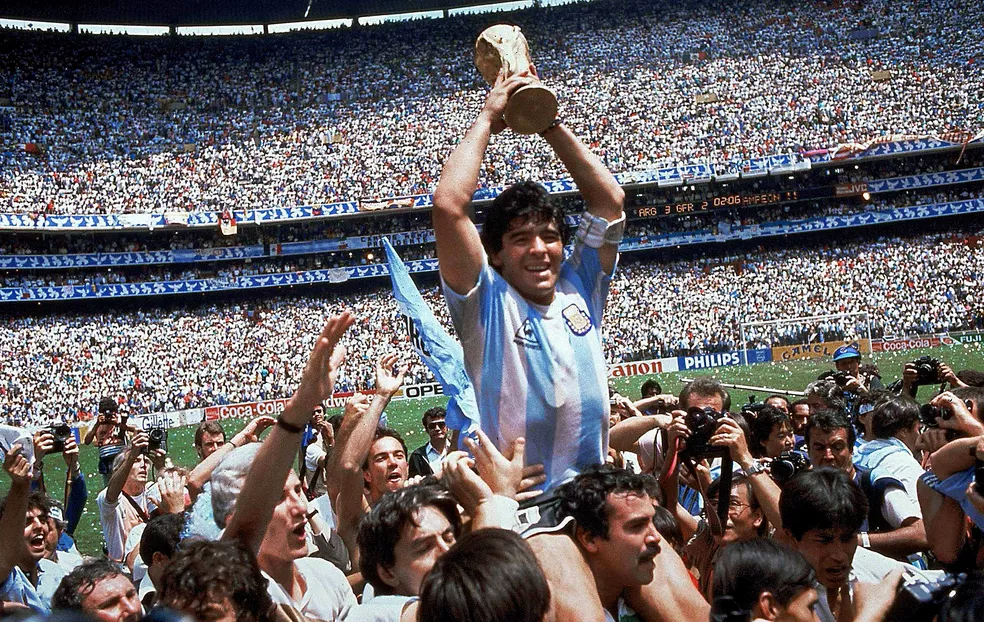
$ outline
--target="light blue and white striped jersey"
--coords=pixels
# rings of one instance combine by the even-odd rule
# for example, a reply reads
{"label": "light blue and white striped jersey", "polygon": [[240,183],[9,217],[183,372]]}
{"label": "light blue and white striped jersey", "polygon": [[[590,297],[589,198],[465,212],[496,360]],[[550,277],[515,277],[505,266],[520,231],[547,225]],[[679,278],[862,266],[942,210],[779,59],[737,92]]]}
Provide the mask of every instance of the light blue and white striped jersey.
{"label": "light blue and white striped jersey", "polygon": [[526,438],[526,464],[543,464],[547,474],[546,490],[571,478],[588,465],[602,463],[607,455],[609,403],[606,365],[602,349],[600,326],[612,274],[603,274],[597,250],[577,243],[573,253],[562,264],[553,302],[548,307],[529,302],[488,264],[487,256],[476,287],[463,297],[443,285],[453,323],[463,346],[466,371],[475,388],[482,430],[503,450],[519,437]]}

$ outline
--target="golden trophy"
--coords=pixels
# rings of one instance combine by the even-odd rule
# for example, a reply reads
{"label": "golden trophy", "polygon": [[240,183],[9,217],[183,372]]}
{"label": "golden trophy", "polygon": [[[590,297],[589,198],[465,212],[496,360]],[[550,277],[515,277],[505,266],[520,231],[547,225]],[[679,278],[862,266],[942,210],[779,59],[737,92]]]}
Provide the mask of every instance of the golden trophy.
{"label": "golden trophy", "polygon": [[[527,40],[518,26],[500,24],[490,27],[483,31],[476,41],[475,52],[475,63],[483,77],[490,85],[494,85],[500,72],[504,67],[506,78],[530,69],[531,61]],[[505,122],[515,132],[521,134],[533,134],[545,131],[556,118],[558,106],[556,95],[553,91],[538,82],[520,88],[513,93],[508,102],[504,114]]]}

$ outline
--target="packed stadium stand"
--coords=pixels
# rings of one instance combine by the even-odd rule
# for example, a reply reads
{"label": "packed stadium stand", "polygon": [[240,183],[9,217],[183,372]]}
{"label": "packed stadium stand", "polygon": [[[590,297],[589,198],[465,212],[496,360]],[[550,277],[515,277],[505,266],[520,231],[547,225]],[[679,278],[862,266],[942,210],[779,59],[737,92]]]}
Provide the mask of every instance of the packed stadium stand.
{"label": "packed stadium stand", "polygon": [[[606,352],[609,362],[785,343],[783,335],[752,335],[741,345],[740,323],[793,316],[870,311],[874,335],[900,335],[984,327],[977,291],[982,277],[984,83],[980,82],[984,13],[980,3],[940,0],[900,8],[889,2],[677,3],[601,0],[592,3],[327,31],[248,37],[128,37],[0,30],[0,309],[9,327],[0,337],[0,417],[31,422],[90,416],[101,395],[114,394],[131,413],[143,413],[289,396],[315,327],[330,310],[352,307],[361,320],[350,333],[365,364],[406,338],[388,290],[380,236],[386,236],[421,277],[427,299],[450,328],[433,276],[436,270],[429,206],[439,169],[488,91],[469,55],[476,34],[495,20],[521,24],[542,77],[557,92],[564,121],[600,155],[626,189],[629,224],[608,306]],[[571,225],[583,206],[543,140],[504,133],[494,137],[476,195],[476,218],[502,185],[524,177],[543,182],[563,203]],[[344,388],[371,388],[370,365],[352,365]],[[423,367],[412,370],[418,381],[430,378]],[[838,327],[815,327],[836,336]]]}

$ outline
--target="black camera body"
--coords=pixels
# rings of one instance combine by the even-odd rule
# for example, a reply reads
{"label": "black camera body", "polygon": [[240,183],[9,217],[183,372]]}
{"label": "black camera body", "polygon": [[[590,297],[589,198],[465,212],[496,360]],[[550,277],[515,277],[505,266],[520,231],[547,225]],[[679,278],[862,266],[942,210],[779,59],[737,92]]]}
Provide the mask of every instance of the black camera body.
{"label": "black camera body", "polygon": [[788,481],[797,474],[810,469],[810,463],[806,456],[799,452],[795,451],[785,451],[771,461],[770,466],[770,471],[771,475],[776,482],[781,485]]}
{"label": "black camera body", "polygon": [[149,440],[147,450],[148,452],[160,449],[167,451],[167,430],[164,428],[151,428],[148,430]]}
{"label": "black camera body", "polygon": [[60,453],[64,452],[66,442],[72,435],[72,430],[70,426],[66,424],[58,424],[47,426],[44,431],[50,433],[54,438],[52,449],[47,453]]}
{"label": "black camera body", "polygon": [[887,622],[932,622],[952,595],[966,580],[966,574],[945,574],[940,577],[928,578],[923,575],[907,570],[903,575],[896,597],[888,613],[884,619]]}
{"label": "black camera body", "polygon": [[834,371],[827,377],[832,380],[840,387],[846,387],[852,377],[845,371]]}
{"label": "black camera body", "polygon": [[933,385],[940,382],[939,374],[942,363],[939,359],[928,356],[922,356],[907,364],[914,367],[918,375],[915,386]]}
{"label": "black camera body", "polygon": [[949,420],[953,415],[952,411],[938,407],[932,404],[924,404],[920,406],[920,417],[921,423],[927,427],[933,428],[938,427],[938,420]]}
{"label": "black camera body", "polygon": [[688,409],[685,421],[690,433],[686,441],[686,448],[681,452],[681,456],[686,458],[697,459],[709,456],[728,454],[727,448],[713,446],[709,444],[710,439],[718,428],[721,420],[726,417],[726,413],[719,412],[709,407],[692,407]]}

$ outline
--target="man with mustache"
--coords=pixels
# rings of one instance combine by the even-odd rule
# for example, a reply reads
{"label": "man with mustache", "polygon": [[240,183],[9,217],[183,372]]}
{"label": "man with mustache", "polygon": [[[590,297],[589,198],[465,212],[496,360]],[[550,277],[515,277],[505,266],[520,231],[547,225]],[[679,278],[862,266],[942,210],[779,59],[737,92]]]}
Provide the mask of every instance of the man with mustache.
{"label": "man with mustache", "polygon": [[627,607],[623,599],[623,592],[651,584],[657,571],[657,557],[661,550],[661,538],[653,522],[658,485],[654,478],[608,465],[600,465],[588,468],[557,491],[562,501],[560,515],[570,517],[576,522],[575,541],[583,553],[596,585],[607,620],[632,620],[635,614]]}

